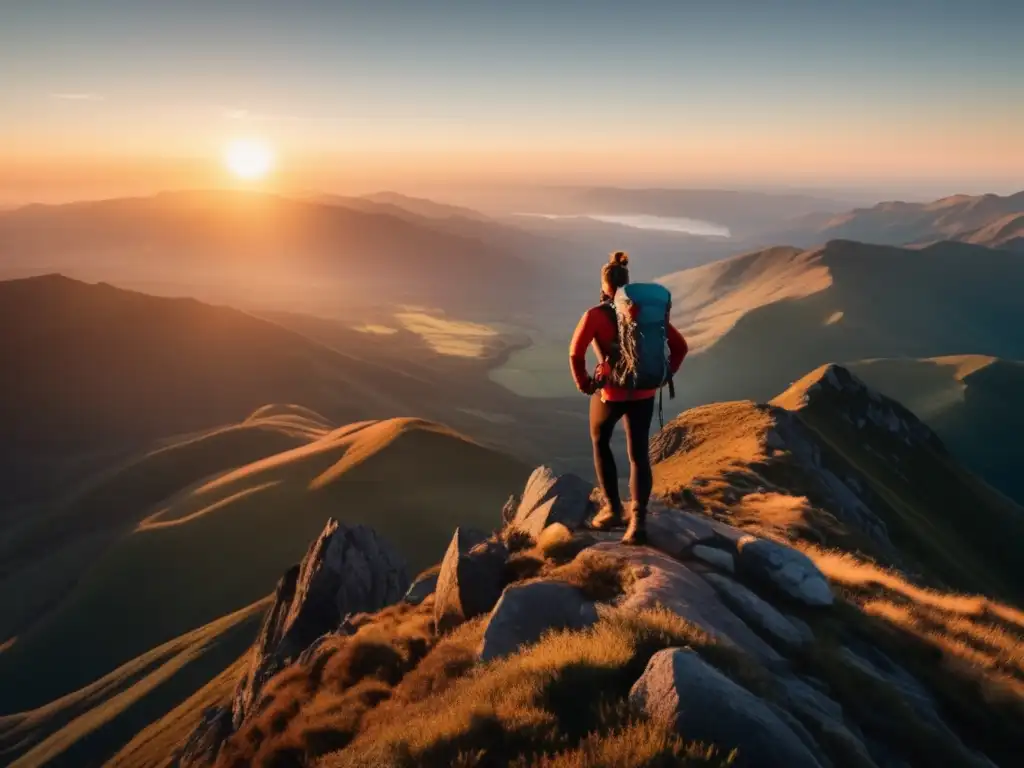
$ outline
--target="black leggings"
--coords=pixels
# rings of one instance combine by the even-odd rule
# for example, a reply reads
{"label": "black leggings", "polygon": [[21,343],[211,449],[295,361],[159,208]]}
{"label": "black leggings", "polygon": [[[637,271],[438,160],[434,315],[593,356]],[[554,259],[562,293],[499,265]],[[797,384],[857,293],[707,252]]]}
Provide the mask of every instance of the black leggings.
{"label": "black leggings", "polygon": [[616,423],[624,417],[630,468],[630,491],[633,502],[641,509],[646,510],[652,489],[653,481],[649,453],[649,433],[654,411],[655,398],[616,402],[603,402],[599,394],[592,397],[590,403],[590,430],[594,453],[595,470],[599,484],[609,504],[616,507],[621,505],[616,466],[610,443]]}

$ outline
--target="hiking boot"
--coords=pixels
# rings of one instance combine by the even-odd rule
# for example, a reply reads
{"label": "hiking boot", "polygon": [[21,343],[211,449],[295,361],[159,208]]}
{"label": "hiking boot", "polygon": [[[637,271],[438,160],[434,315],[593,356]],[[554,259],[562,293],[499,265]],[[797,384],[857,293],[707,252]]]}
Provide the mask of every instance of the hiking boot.
{"label": "hiking boot", "polygon": [[630,518],[627,529],[622,539],[622,544],[641,546],[647,544],[646,514],[648,510],[635,508]]}
{"label": "hiking boot", "polygon": [[592,519],[589,527],[596,530],[608,530],[612,528],[625,526],[626,522],[621,505],[617,506],[605,505]]}

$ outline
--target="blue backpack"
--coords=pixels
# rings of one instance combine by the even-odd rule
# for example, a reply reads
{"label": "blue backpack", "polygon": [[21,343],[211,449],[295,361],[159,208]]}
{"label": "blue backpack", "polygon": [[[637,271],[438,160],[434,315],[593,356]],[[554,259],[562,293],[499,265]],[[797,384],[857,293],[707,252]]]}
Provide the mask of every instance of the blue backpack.
{"label": "blue backpack", "polygon": [[611,368],[610,384],[628,389],[659,389],[666,384],[670,384],[670,397],[674,394],[671,380],[667,331],[671,309],[671,292],[665,287],[656,283],[635,283],[618,288],[612,301],[601,304],[613,315],[617,330],[617,338],[606,358]]}

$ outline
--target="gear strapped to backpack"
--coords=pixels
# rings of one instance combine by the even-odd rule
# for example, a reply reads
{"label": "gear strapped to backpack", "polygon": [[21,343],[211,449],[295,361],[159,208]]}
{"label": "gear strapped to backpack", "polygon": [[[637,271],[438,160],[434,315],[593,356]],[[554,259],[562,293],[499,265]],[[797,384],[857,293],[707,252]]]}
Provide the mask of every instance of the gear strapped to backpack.
{"label": "gear strapped to backpack", "polygon": [[[617,290],[613,299],[600,304],[615,323],[616,337],[609,350],[601,350],[595,342],[594,347],[599,360],[608,363],[610,374],[606,383],[631,390],[659,389],[668,384],[670,399],[675,397],[669,362],[668,327],[671,309],[671,292],[658,283],[635,283],[625,285]],[[659,417],[663,419],[659,402]]]}

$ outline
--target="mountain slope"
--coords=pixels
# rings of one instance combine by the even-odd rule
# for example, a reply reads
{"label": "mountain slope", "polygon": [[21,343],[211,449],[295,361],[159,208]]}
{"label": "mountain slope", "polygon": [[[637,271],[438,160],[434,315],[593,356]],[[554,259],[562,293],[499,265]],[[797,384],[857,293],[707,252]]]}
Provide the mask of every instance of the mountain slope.
{"label": "mountain slope", "polygon": [[[1024,283],[1024,264],[1016,253],[947,241],[914,250],[841,241],[808,250],[779,246],[662,278],[673,293],[673,319],[690,341],[692,352],[676,379],[678,399],[668,404],[673,413],[700,403],[738,399],[766,400],[811,369],[835,361],[846,363],[878,358],[933,358],[971,353],[1016,361],[1024,352],[1024,338],[1015,331],[1024,321],[1024,309],[1015,286]],[[967,465],[976,468],[1000,488],[1009,489],[1007,473],[999,468],[1016,457],[1012,441],[1005,460],[993,459],[994,445],[986,445],[985,435],[997,436],[980,423],[976,435],[967,423],[951,428],[950,444]],[[992,399],[990,405],[981,405],[979,418],[991,423],[1003,407],[1015,412],[1024,404],[1008,378],[1005,383],[975,389],[979,402]],[[897,393],[920,409],[922,401],[903,388]],[[1010,369],[1000,367],[984,377],[994,382]]]}
{"label": "mountain slope", "polygon": [[800,379],[766,406],[744,401],[698,407],[674,419],[653,443],[655,491],[672,499],[688,488],[709,512],[732,523],[845,550],[865,553],[884,564],[930,580],[933,585],[991,595],[1018,602],[1024,599],[1024,573],[1014,548],[1024,535],[1024,510],[958,463],[935,433],[903,406],[869,388],[843,367],[825,365]]}
{"label": "mountain slope", "polygon": [[6,330],[0,339],[0,367],[14,374],[4,377],[0,394],[0,442],[13,458],[2,469],[3,495],[9,498],[35,489],[62,486],[62,473],[81,475],[75,464],[82,462],[86,471],[154,439],[238,421],[266,403],[302,403],[338,422],[402,411],[380,386],[370,386],[372,379],[381,378],[374,367],[325,348],[283,328],[232,309],[202,304],[192,299],[165,299],[118,289],[105,284],[89,285],[55,275],[0,283],[0,322]]}
{"label": "mountain slope", "polygon": [[414,414],[440,422],[520,455],[531,456],[555,442],[564,445],[578,421],[511,393],[488,380],[488,368],[518,339],[512,333],[415,311],[362,314],[344,322],[270,312],[271,322],[243,312],[187,299],[169,299],[52,276],[0,282],[0,368],[13,374],[0,378],[0,447],[9,457],[0,468],[0,529],[24,514],[10,505],[65,493],[70,487],[154,447],[153,441],[240,422],[267,403],[297,404],[333,424]]}
{"label": "mountain slope", "polygon": [[[455,525],[486,525],[488,510],[503,503],[526,475],[526,465],[484,448],[441,426],[420,420],[396,419],[322,430],[320,436],[303,445],[176,490],[153,505],[135,510],[139,520],[133,527],[113,529],[114,538],[55,607],[0,654],[0,713],[31,709],[85,685],[153,647],[261,598],[283,568],[296,559],[327,516],[371,524],[388,537],[411,564],[423,567],[441,554]],[[67,639],[74,638],[75,655],[67,655]]]}
{"label": "mountain slope", "polygon": [[[34,710],[0,717],[0,759],[12,766],[99,764],[155,719],[173,720],[166,715],[198,689],[214,692],[220,672],[234,662],[251,643],[270,600],[265,599],[146,652],[91,684]],[[165,737],[176,732],[164,724]],[[178,739],[188,735],[178,730]]]}
{"label": "mountain slope", "polygon": [[1024,392],[1024,363],[974,355],[923,359],[887,359],[863,361],[849,365],[850,370],[876,389],[902,402],[929,424],[965,465],[982,474],[990,483],[1020,502],[1024,502],[1024,484],[1019,471],[1024,455],[1020,447],[1020,436],[1024,431],[1024,413],[1021,409],[1021,399]]}
{"label": "mountain slope", "polygon": [[1014,288],[1024,280],[1024,263],[1015,254],[961,243],[940,243],[920,249],[902,249],[839,240],[807,251],[791,248],[776,248],[745,255],[697,270],[684,271],[661,279],[673,292],[675,324],[695,337],[694,352],[679,375],[682,405],[725,399],[768,399],[808,370],[832,361],[850,361],[879,357],[930,357],[970,352],[1017,360],[1024,351],[1024,340],[1014,330],[1024,319],[1024,309]]}
{"label": "mountain slope", "polygon": [[796,221],[789,227],[772,235],[774,241],[809,246],[833,239],[846,239],[888,245],[905,245],[955,239],[999,248],[1011,242],[1012,236],[1000,235],[1002,231],[1024,212],[1024,191],[1008,196],[989,194],[979,196],[957,195],[926,203],[884,202],[870,208],[862,208],[828,218],[815,215]]}

